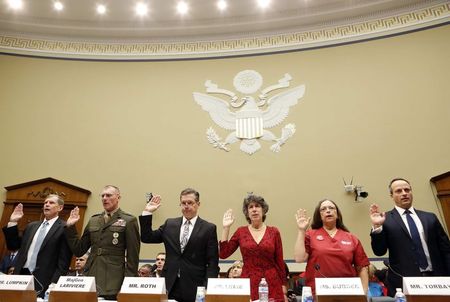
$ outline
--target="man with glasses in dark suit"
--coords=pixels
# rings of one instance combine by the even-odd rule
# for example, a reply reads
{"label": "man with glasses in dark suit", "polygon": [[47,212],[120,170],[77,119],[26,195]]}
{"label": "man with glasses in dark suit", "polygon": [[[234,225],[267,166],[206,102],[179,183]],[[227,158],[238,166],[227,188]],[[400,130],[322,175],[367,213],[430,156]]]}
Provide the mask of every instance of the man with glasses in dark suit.
{"label": "man with glasses in dark suit", "polygon": [[166,261],[162,273],[163,277],[165,277],[166,285],[169,295],[169,299],[174,299],[180,302],[190,302],[195,301],[196,291],[198,286],[206,286],[207,279],[212,277],[217,278],[219,273],[218,260],[218,243],[216,229],[215,225],[204,220],[198,216],[198,210],[200,206],[200,201],[199,194],[195,189],[187,188],[180,193],[180,204],[182,216],[177,218],[169,218],[157,229],[153,229],[152,224],[153,213],[161,206],[161,196],[155,195],[146,206],[143,213],[139,218],[141,230],[141,240],[145,243],[164,243],[166,254]]}

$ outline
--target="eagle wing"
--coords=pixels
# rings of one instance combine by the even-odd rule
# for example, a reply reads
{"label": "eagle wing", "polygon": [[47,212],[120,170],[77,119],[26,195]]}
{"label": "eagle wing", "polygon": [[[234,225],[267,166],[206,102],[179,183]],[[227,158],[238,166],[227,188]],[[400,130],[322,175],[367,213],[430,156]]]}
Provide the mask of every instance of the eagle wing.
{"label": "eagle wing", "polygon": [[213,96],[195,92],[193,94],[195,100],[202,108],[204,110],[208,112],[214,122],[221,127],[227,130],[236,130],[236,118],[235,113],[229,110],[229,104],[223,100],[219,98]]}
{"label": "eagle wing", "polygon": [[303,97],[305,90],[305,85],[301,85],[288,90],[275,95],[268,100],[268,107],[263,113],[263,122],[264,128],[271,128],[276,126],[280,124],[287,116],[289,112],[290,107],[297,104],[299,99]]}

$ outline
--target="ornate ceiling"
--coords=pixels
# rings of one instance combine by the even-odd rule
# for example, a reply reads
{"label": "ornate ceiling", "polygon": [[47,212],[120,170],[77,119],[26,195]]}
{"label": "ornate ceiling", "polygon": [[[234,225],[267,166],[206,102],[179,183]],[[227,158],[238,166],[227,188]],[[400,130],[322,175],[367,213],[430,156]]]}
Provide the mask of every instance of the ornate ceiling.
{"label": "ornate ceiling", "polygon": [[24,8],[19,11],[12,11],[3,0],[0,6],[0,52],[41,56],[122,60],[145,59],[169,59],[230,56],[285,51],[339,44],[400,33],[450,22],[450,1],[355,0],[272,0],[270,7],[262,9],[255,4],[256,0],[228,0],[228,9],[222,12],[217,9],[215,0],[189,0],[190,12],[182,17],[175,10],[176,0],[148,0],[149,12],[145,17],[136,16],[133,10],[134,1],[114,0],[104,0],[108,10],[103,17],[95,13],[95,1],[89,0],[63,1],[65,8],[60,13],[52,10],[52,0],[24,1]]}

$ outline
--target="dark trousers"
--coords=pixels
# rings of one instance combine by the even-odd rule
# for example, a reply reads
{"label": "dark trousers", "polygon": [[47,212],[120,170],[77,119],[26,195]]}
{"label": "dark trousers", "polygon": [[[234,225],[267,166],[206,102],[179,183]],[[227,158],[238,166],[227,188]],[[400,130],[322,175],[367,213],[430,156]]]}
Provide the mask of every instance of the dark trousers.
{"label": "dark trousers", "polygon": [[177,278],[174,284],[169,293],[168,298],[170,299],[174,299],[179,302],[194,302],[195,300],[195,296],[193,301],[188,298],[185,293],[183,294],[181,286],[180,278]]}

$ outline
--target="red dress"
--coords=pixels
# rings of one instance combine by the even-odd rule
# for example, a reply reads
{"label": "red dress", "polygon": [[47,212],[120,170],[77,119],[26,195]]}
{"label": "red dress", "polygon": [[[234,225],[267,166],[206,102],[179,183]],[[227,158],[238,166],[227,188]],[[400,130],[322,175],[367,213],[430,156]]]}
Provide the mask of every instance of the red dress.
{"label": "red dress", "polygon": [[305,245],[306,252],[309,254],[306,267],[305,280],[305,284],[312,287],[313,295],[315,292],[315,278],[334,277],[358,277],[357,267],[364,267],[369,265],[370,263],[358,238],[354,235],[348,232],[338,229],[334,237],[332,237],[322,228],[317,229],[311,229],[306,232]]}
{"label": "red dress", "polygon": [[223,259],[227,258],[235,252],[239,246],[243,259],[242,278],[250,278],[251,296],[251,300],[258,300],[258,286],[261,278],[265,278],[269,286],[269,298],[273,298],[276,301],[284,301],[284,295],[282,290],[282,286],[286,280],[286,274],[283,256],[282,243],[280,234],[277,228],[267,226],[264,235],[259,244],[255,242],[247,226],[243,226],[238,228],[229,241],[224,242],[220,241],[220,251],[219,256]]}

